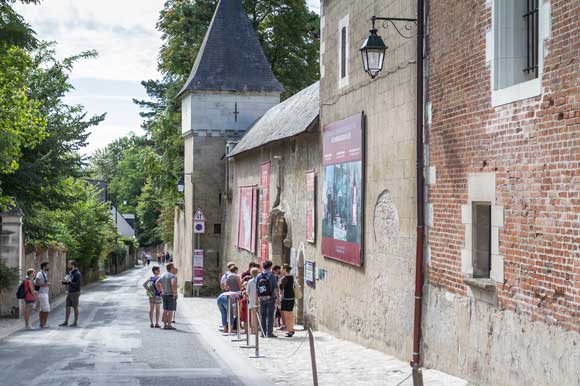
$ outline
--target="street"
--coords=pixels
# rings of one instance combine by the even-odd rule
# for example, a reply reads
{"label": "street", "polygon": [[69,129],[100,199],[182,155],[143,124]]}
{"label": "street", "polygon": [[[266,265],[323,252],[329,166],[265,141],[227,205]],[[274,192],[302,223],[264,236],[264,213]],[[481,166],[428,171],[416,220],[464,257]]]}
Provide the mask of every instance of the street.
{"label": "street", "polygon": [[82,293],[80,300],[80,319],[78,328],[57,327],[64,319],[64,309],[60,306],[49,315],[49,329],[28,331],[22,330],[0,342],[0,386],[34,386],[38,385],[55,386],[145,385],[190,386],[232,386],[243,385],[238,376],[233,373],[192,327],[178,307],[176,332],[150,328],[148,317],[148,301],[141,286],[149,270],[139,269],[110,278],[101,284]]}

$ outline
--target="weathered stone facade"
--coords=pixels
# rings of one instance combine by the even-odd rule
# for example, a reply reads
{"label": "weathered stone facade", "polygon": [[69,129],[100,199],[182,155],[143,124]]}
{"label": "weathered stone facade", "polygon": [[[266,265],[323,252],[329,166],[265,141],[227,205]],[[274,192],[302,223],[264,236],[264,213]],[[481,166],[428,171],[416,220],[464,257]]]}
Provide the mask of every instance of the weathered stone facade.
{"label": "weathered stone facade", "polygon": [[[574,385],[580,383],[580,217],[580,120],[578,96],[580,92],[580,24],[579,1],[554,0],[538,2],[538,77],[509,87],[502,87],[503,66],[501,46],[499,23],[507,12],[497,0],[462,1],[429,1],[429,107],[431,118],[428,133],[429,175],[429,286],[424,317],[426,364],[471,380],[480,386],[547,385]],[[479,285],[486,279],[470,280],[474,273],[472,203],[483,202],[491,204],[491,272],[485,290]]]}
{"label": "weathered stone facade", "polygon": [[[321,127],[363,111],[366,117],[366,172],[364,205],[363,266],[359,268],[321,257],[318,252],[306,258],[316,260],[317,267],[326,270],[326,279],[318,282],[309,300],[309,310],[315,317],[318,325],[341,336],[407,359],[411,356],[416,213],[415,196],[415,84],[415,39],[402,39],[391,29],[381,30],[381,34],[390,47],[385,58],[384,69],[378,78],[372,81],[362,68],[359,47],[368,34],[371,16],[416,17],[415,2],[403,1],[383,2],[366,0],[353,2],[324,0],[321,10]],[[343,78],[340,69],[341,31],[346,26],[347,50],[346,70]]]}

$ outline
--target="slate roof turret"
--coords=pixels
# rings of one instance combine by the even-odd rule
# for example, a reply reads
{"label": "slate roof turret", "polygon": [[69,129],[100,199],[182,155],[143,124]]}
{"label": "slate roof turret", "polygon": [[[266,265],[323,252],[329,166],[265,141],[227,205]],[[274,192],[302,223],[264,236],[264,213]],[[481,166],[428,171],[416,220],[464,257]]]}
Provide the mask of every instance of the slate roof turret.
{"label": "slate roof turret", "polygon": [[274,75],[240,0],[220,0],[217,7],[189,77],[177,96],[182,97],[187,91],[229,91],[281,93],[285,90]]}

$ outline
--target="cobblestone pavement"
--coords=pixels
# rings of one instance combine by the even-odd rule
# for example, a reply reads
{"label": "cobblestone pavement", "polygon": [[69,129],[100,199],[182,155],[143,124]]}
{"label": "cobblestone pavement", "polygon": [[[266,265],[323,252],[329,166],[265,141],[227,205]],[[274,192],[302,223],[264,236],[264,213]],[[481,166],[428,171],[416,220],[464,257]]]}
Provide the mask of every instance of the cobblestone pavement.
{"label": "cobblestone pavement", "polygon": [[[412,386],[409,364],[378,351],[336,338],[329,334],[317,331],[315,333],[319,386]],[[281,332],[278,339],[260,339],[261,354],[266,358],[250,359],[250,365],[273,380],[273,386],[312,386],[312,377],[308,337],[306,331],[297,331],[293,338],[285,338]],[[195,328],[205,334],[208,341],[220,341],[227,344],[231,351],[244,358],[254,354],[254,349],[240,349],[241,343],[231,341],[233,337],[225,336],[217,330],[220,322],[219,312],[214,299],[196,298],[187,298],[179,301],[189,319],[192,318]],[[465,381],[435,370],[424,370],[424,385],[429,386],[473,386]]]}

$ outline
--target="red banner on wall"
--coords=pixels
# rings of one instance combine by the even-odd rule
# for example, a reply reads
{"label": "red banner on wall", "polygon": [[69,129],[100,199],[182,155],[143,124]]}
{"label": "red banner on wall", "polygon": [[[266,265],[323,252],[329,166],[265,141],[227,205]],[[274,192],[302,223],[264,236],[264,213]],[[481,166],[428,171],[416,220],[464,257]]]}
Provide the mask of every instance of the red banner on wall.
{"label": "red banner on wall", "polygon": [[238,212],[238,240],[237,244],[238,248],[247,250],[252,253],[255,253],[256,247],[256,218],[257,196],[257,190],[255,186],[248,187],[239,187]]}
{"label": "red banner on wall", "polygon": [[323,179],[322,200],[323,204],[322,227],[322,252],[324,256],[358,266],[362,265],[363,213],[364,176],[363,171],[364,148],[363,133],[363,115],[360,113],[328,125],[323,130]]}
{"label": "red banner on wall", "polygon": [[269,216],[269,197],[270,179],[271,163],[267,162],[260,165],[260,184],[261,192],[260,215],[260,238],[266,237],[267,233],[267,227]]}
{"label": "red banner on wall", "polygon": [[269,259],[269,244],[267,240],[261,240],[260,249],[260,261],[263,262]]}

